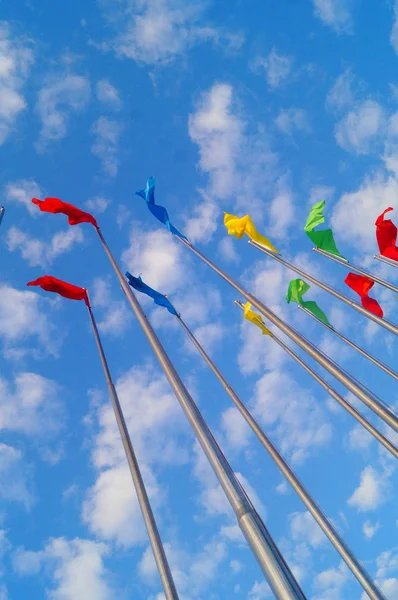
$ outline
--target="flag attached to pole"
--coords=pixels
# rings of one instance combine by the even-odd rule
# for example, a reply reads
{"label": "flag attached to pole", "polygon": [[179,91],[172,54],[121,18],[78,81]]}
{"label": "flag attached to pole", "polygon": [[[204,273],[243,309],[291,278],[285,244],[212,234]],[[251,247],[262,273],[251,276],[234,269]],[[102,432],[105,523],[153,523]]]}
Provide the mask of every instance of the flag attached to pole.
{"label": "flag attached to pole", "polygon": [[250,216],[246,215],[240,218],[232,214],[224,213],[224,224],[228,231],[228,235],[232,235],[240,239],[241,239],[245,233],[251,239],[264,246],[269,250],[278,254],[280,253],[266,237],[258,233]]}
{"label": "flag attached to pole", "polygon": [[175,309],[166,296],[158,292],[143,282],[141,276],[135,277],[128,272],[126,272],[126,275],[129,285],[138,291],[143,293],[147,295],[152,298],[157,305],[164,307],[172,314],[175,316],[179,316]]}
{"label": "flag attached to pole", "polygon": [[251,310],[251,303],[247,302],[243,307],[244,311],[244,318],[251,322],[257,326],[262,330],[263,335],[268,335],[272,337],[270,330],[266,327],[261,316],[257,313]]}
{"label": "flag attached to pole", "polygon": [[45,198],[43,201],[33,197],[32,202],[39,207],[41,211],[56,214],[61,213],[68,216],[68,221],[70,225],[74,225],[86,222],[91,224],[99,230],[99,227],[96,220],[92,214],[83,211],[76,207],[57,198]]}
{"label": "flag attached to pole", "polygon": [[376,227],[376,237],[379,248],[380,254],[385,257],[398,262],[398,249],[396,245],[397,235],[397,228],[390,219],[385,220],[383,216],[394,208],[390,207],[383,211],[383,212],[377,219],[375,223]]}
{"label": "flag attached to pole", "polygon": [[305,308],[313,314],[324,323],[330,327],[330,323],[323,311],[320,308],[315,301],[304,301],[303,296],[310,288],[309,284],[301,279],[297,278],[290,281],[288,291],[286,297],[286,303],[295,302]]}
{"label": "flag attached to pole", "polygon": [[84,300],[87,306],[90,306],[86,289],[74,285],[58,279],[49,275],[45,275],[33,281],[27,283],[27,286],[39,286],[45,291],[57,293],[66,298],[76,300]]}
{"label": "flag attached to pole", "polygon": [[325,201],[320,201],[313,206],[308,216],[304,229],[307,235],[317,247],[325,251],[338,256],[344,258],[338,250],[334,239],[332,230],[330,228],[322,230],[315,231],[314,228],[326,221],[323,214],[323,209],[325,205]]}
{"label": "flag attached to pole", "polygon": [[141,197],[146,201],[149,211],[161,222],[166,225],[170,232],[176,235],[181,238],[187,239],[184,235],[179,232],[171,223],[166,208],[155,203],[155,177],[149,177],[145,189],[135,192],[135,194]]}
{"label": "flag attached to pole", "polygon": [[369,290],[374,286],[374,281],[367,277],[355,274],[350,272],[344,280],[347,285],[355,292],[360,296],[362,306],[369,311],[378,316],[382,318],[384,314],[382,309],[378,302],[374,299],[369,297]]}

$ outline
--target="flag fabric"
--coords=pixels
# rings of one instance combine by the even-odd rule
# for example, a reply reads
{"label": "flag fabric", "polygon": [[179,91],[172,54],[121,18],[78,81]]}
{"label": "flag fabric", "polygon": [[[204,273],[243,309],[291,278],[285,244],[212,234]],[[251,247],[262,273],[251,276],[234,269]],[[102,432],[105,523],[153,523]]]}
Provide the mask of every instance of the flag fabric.
{"label": "flag fabric", "polygon": [[60,213],[65,214],[68,218],[69,225],[74,225],[85,222],[90,223],[99,230],[97,222],[93,215],[82,210],[57,198],[45,198],[43,201],[33,197],[32,202],[38,206],[42,212],[47,212],[55,214]]}
{"label": "flag fabric", "polygon": [[232,235],[240,239],[245,234],[254,241],[264,246],[269,250],[275,253],[279,254],[279,252],[266,237],[258,233],[250,216],[246,215],[240,218],[232,214],[224,213],[224,224],[227,229],[228,235]]}
{"label": "flag fabric", "polygon": [[164,307],[173,315],[178,316],[178,314],[173,306],[167,298],[167,297],[158,292],[143,282],[142,278],[139,276],[138,278],[133,276],[128,272],[126,272],[126,275],[129,285],[138,291],[143,293],[147,295],[152,298],[157,305]]}
{"label": "flag fabric", "polygon": [[312,241],[316,247],[335,255],[339,256],[343,258],[338,250],[334,239],[332,230],[330,228],[322,230],[315,231],[314,228],[326,221],[323,214],[323,209],[325,205],[325,201],[320,201],[313,206],[308,216],[304,229],[307,235]]}
{"label": "flag fabric", "polygon": [[356,274],[350,272],[345,279],[345,283],[355,292],[360,296],[362,306],[369,311],[378,316],[382,318],[384,314],[382,309],[378,302],[374,299],[368,296],[370,290],[373,286],[375,282],[371,279],[365,276]]}
{"label": "flag fabric", "polygon": [[76,300],[84,300],[87,306],[90,306],[86,289],[74,285],[58,279],[49,275],[45,275],[33,281],[27,283],[27,286],[40,286],[44,291],[54,292],[66,298]]}
{"label": "flag fabric", "polygon": [[390,207],[383,211],[383,212],[377,219],[375,223],[376,227],[376,237],[379,248],[380,254],[394,261],[398,261],[398,249],[396,245],[397,233],[397,228],[390,219],[386,220],[384,218],[385,214],[394,209]]}
{"label": "flag fabric", "polygon": [[244,318],[251,322],[257,326],[262,330],[263,335],[268,335],[272,337],[270,330],[266,327],[261,316],[253,311],[251,308],[251,303],[247,302],[244,306]]}
{"label": "flag fabric", "polygon": [[302,297],[310,288],[309,284],[301,279],[297,278],[290,281],[286,298],[287,303],[294,302],[304,307],[320,320],[326,324],[326,325],[331,326],[329,321],[324,312],[320,308],[315,301],[304,301]]}
{"label": "flag fabric", "polygon": [[155,177],[149,177],[145,189],[135,192],[135,194],[141,197],[146,201],[149,211],[161,222],[166,225],[170,232],[174,234],[183,239],[187,239],[184,235],[179,232],[170,222],[167,210],[163,207],[155,203]]}

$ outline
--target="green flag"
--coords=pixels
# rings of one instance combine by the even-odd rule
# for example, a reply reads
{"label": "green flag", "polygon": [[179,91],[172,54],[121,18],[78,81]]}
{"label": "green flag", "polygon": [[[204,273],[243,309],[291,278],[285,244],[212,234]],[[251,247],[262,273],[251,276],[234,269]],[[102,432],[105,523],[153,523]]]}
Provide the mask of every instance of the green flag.
{"label": "green flag", "polygon": [[304,229],[307,235],[317,247],[330,253],[344,258],[339,252],[335,243],[332,230],[330,228],[322,230],[314,231],[315,227],[325,222],[325,219],[323,215],[323,209],[325,205],[325,201],[320,201],[313,206],[308,216]]}
{"label": "green flag", "polygon": [[301,279],[294,279],[290,281],[288,291],[286,296],[286,300],[289,304],[292,301],[297,303],[305,308],[313,314],[319,319],[326,324],[330,326],[330,323],[322,310],[318,306],[315,301],[304,301],[302,297],[310,288],[310,287],[306,282]]}

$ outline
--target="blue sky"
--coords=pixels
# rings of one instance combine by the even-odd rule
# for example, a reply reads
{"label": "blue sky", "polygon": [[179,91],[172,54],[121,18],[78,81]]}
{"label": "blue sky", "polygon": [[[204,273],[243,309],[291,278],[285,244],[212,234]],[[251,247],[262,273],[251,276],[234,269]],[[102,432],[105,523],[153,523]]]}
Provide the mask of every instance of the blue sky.
{"label": "blue sky", "polygon": [[[338,247],[344,256],[396,283],[398,272],[373,260],[375,251],[374,220],[388,205],[398,209],[398,3],[391,1],[327,0],[182,3],[178,0],[112,0],[62,3],[3,1],[0,31],[0,140],[2,156],[0,199],[7,211],[1,228],[0,343],[2,356],[0,414],[0,599],[58,600],[163,599],[162,592],[116,427],[85,306],[26,287],[26,282],[46,273],[89,288],[108,358],[182,600],[260,600],[273,597],[238,529],[214,477],[128,306],[91,225],[68,227],[65,217],[40,214],[30,198],[55,196],[94,213],[120,265],[168,295],[309,490],[391,600],[398,598],[397,475],[394,462],[357,423],[268,339],[246,321],[234,303],[237,294],[193,256],[151,217],[142,199],[132,194],[154,174],[158,202],[167,206],[174,225],[211,258],[390,404],[397,406],[396,384],[283,299],[293,274],[240,240],[228,238],[222,223],[222,211],[252,215],[258,229],[266,234],[288,259],[354,297],[344,285],[345,270],[314,254],[302,229],[311,204],[325,198],[327,222],[333,227]],[[365,600],[358,585],[191,346],[171,315],[141,296],[142,305],[229,460],[310,600]],[[335,326],[394,368],[393,336],[313,286],[307,296],[317,301]],[[396,321],[396,297],[377,285],[372,292],[390,320]],[[360,409],[397,443],[398,439],[360,405]]]}

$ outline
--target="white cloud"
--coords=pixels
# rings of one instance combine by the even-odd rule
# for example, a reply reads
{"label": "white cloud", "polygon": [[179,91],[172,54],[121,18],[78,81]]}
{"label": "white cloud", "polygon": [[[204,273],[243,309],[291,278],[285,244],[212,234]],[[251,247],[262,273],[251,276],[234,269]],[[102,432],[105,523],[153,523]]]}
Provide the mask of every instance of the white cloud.
{"label": "white cloud", "polygon": [[359,486],[354,491],[348,500],[347,503],[361,512],[375,510],[381,506],[387,499],[387,494],[389,489],[388,482],[384,473],[377,472],[374,468],[368,465],[362,472]]}
{"label": "white cloud", "polygon": [[360,155],[369,153],[380,140],[386,124],[384,111],[380,104],[372,100],[365,100],[345,115],[345,117],[337,124],[335,132],[335,137],[338,144],[347,151]]}
{"label": "white cloud", "polygon": [[0,377],[0,429],[38,436],[45,436],[57,432],[62,426],[63,408],[59,398],[59,386],[53,381],[34,373],[28,372],[22,372],[16,375],[12,388],[6,380]]}
{"label": "white cloud", "polygon": [[279,54],[274,47],[267,57],[257,56],[252,63],[252,67],[255,72],[265,71],[269,87],[275,89],[280,87],[285,83],[291,72],[293,64],[293,57]]}
{"label": "white cloud", "polygon": [[316,203],[323,200],[328,201],[333,197],[334,191],[334,187],[324,186],[315,186],[311,188],[310,193],[309,200],[308,204],[312,206]]}
{"label": "white cloud", "polygon": [[[215,348],[219,346],[222,341],[226,342],[227,331],[221,323],[212,322],[200,326],[195,329],[194,334],[198,341],[202,344],[206,351],[206,352],[211,353]],[[186,347],[192,348],[194,347],[190,344]],[[193,352],[197,352],[194,349]]]}
{"label": "white cloud", "polygon": [[218,224],[219,210],[218,206],[214,203],[204,190],[199,190],[204,200],[195,206],[193,212],[193,216],[191,216],[186,220],[186,224],[184,228],[184,233],[192,243],[203,242],[205,243],[209,241],[214,233],[217,229]]}
{"label": "white cloud", "polygon": [[269,220],[272,224],[271,235],[272,239],[284,239],[289,228],[294,223],[295,213],[295,208],[292,194],[286,183],[282,182],[278,186],[280,188],[276,196],[272,200],[268,207],[269,213]]}
{"label": "white cloud", "polygon": [[35,552],[19,549],[14,557],[13,567],[20,576],[35,575],[42,569],[46,568],[51,574],[54,586],[51,590],[47,590],[48,598],[52,600],[110,600],[114,595],[109,587],[108,576],[103,560],[109,553],[109,549],[105,544],[83,539],[66,540],[65,538],[52,538],[46,545],[43,550]]}
{"label": "white cloud", "polygon": [[33,180],[22,179],[13,182],[9,182],[5,187],[4,192],[4,203],[18,203],[23,204],[31,215],[36,216],[40,213],[32,202],[32,197],[40,198],[44,195],[42,190],[37,183]]}
{"label": "white cloud", "polygon": [[117,111],[121,109],[122,105],[118,90],[106,79],[103,79],[97,82],[96,91],[97,99],[103,104],[109,108]]}
{"label": "white cloud", "polygon": [[33,61],[33,54],[29,46],[20,36],[13,39],[11,29],[7,22],[3,21],[0,24],[0,145],[4,143],[14,126],[18,116],[27,106],[25,99],[21,93]]}
{"label": "white cloud", "polygon": [[38,238],[31,237],[13,225],[8,229],[5,241],[10,252],[14,252],[19,250],[23,258],[27,261],[30,266],[39,266],[46,267],[52,264],[59,256],[72,250],[75,245],[84,242],[84,236],[83,231],[80,227],[69,228],[64,232],[59,232],[53,235],[50,242],[45,242]]}
{"label": "white cloud", "polygon": [[391,32],[390,41],[396,53],[398,54],[398,0],[394,0],[394,18],[393,27]]}
{"label": "white cloud", "polygon": [[327,540],[326,536],[313,517],[308,511],[304,512],[299,512],[289,515],[291,536],[293,540],[308,542],[313,548],[317,549],[324,545]]}
{"label": "white cloud", "polygon": [[314,582],[314,586],[317,590],[321,590],[320,594],[315,596],[312,600],[339,600],[341,591],[345,584],[349,581],[350,575],[349,571],[346,565],[341,561],[338,567],[325,570],[316,576]]}
{"label": "white cloud", "polygon": [[251,429],[236,407],[231,407],[222,412],[222,430],[226,437],[228,443],[231,447],[239,449],[244,448],[248,446],[251,433]]}
{"label": "white cloud", "polygon": [[33,502],[33,498],[28,479],[28,474],[22,451],[4,443],[0,443],[0,499],[4,502],[16,502],[24,505],[25,509],[29,510]]}
{"label": "white cloud", "polygon": [[336,80],[334,84],[327,94],[326,105],[331,110],[339,112],[350,107],[354,104],[355,98],[353,87],[355,82],[355,79],[351,69],[346,69]]}
{"label": "white cloud", "polygon": [[122,335],[126,330],[132,319],[132,315],[124,300],[114,300],[112,296],[110,280],[105,278],[96,278],[91,285],[92,297],[92,303],[95,308],[104,309],[98,322],[98,327],[102,333],[117,336]]}
{"label": "white cloud", "polygon": [[282,132],[290,136],[296,131],[308,132],[310,129],[307,114],[305,110],[297,108],[292,108],[288,109],[281,109],[278,116],[275,120],[275,124],[278,129]]}
{"label": "white cloud", "polygon": [[364,450],[369,447],[374,439],[372,435],[365,429],[360,425],[358,425],[349,431],[349,440],[348,438],[350,448],[356,451],[363,453]]}
{"label": "white cloud", "polygon": [[232,560],[230,563],[230,567],[233,573],[238,573],[242,571],[243,569],[243,565],[237,560]]}
{"label": "white cloud", "polygon": [[95,139],[91,149],[93,154],[99,158],[102,163],[102,166],[106,174],[111,177],[115,177],[117,175],[118,167],[117,152],[118,148],[118,143],[122,130],[122,125],[113,119],[101,116],[94,124],[91,129],[91,133],[94,135]]}
{"label": "white cloud", "polygon": [[283,480],[278,486],[277,485],[275,489],[277,493],[282,495],[286,495],[290,493],[290,489],[288,485],[286,480]]}
{"label": "white cloud", "polygon": [[375,221],[377,217],[386,207],[391,206],[397,209],[398,181],[393,176],[385,176],[379,172],[365,178],[359,189],[353,192],[343,194],[335,206],[332,215],[331,224],[335,233],[347,231],[355,224],[355,236],[350,237],[349,241],[350,245],[361,252],[377,253],[377,247],[375,236]]}
{"label": "white cloud", "polygon": [[326,25],[332,28],[337,33],[351,33],[353,26],[351,12],[350,13],[351,4],[351,0],[313,0],[315,15]]}
{"label": "white cloud", "polygon": [[371,539],[376,534],[380,527],[380,523],[378,522],[377,522],[373,524],[371,521],[367,520],[363,525],[363,528],[362,528],[364,535],[367,539]]}
{"label": "white cloud", "polygon": [[118,56],[130,58],[140,63],[159,65],[170,63],[180,55],[184,55],[190,48],[202,42],[211,42],[224,45],[233,51],[238,49],[243,41],[241,35],[227,32],[220,28],[214,28],[203,20],[204,5],[195,1],[188,5],[179,0],[147,0],[144,4],[138,0],[122,0],[119,12],[112,7],[107,14],[109,20],[117,32],[115,39],[110,43],[102,45],[106,48],[112,47]]}
{"label": "white cloud", "polygon": [[231,237],[224,237],[219,243],[218,248],[224,260],[236,264],[240,262],[240,256],[235,248],[235,240]]}
{"label": "white cloud", "polygon": [[42,124],[39,141],[36,148],[41,151],[45,150],[49,142],[61,139],[66,136],[69,123],[70,114],[73,112],[78,112],[84,109],[88,104],[90,97],[90,84],[88,80],[82,76],[71,74],[60,74],[59,76],[49,79],[39,92],[36,106],[36,110],[41,120]]}
{"label": "white cloud", "polygon": [[91,211],[93,211],[97,213],[103,213],[107,209],[109,204],[109,200],[106,198],[102,196],[96,196],[86,201],[85,206]]}
{"label": "white cloud", "polygon": [[248,600],[263,600],[267,598],[272,598],[273,594],[267,582],[263,581],[260,583],[256,581],[253,586],[249,592]]}

